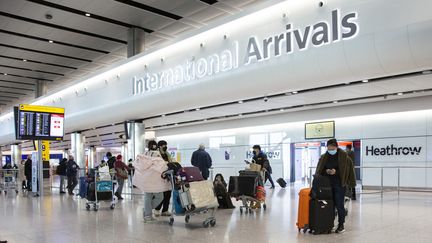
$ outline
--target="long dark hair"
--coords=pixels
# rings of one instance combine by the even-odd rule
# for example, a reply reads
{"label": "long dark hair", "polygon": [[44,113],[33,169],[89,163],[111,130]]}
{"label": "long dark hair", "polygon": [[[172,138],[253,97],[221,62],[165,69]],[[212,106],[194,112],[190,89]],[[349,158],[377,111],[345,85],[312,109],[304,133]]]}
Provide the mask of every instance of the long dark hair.
{"label": "long dark hair", "polygon": [[221,179],[222,183],[226,184],[225,180],[222,174],[220,173],[216,174],[216,176],[214,178],[214,184],[216,181],[216,179],[218,176],[222,178]]}

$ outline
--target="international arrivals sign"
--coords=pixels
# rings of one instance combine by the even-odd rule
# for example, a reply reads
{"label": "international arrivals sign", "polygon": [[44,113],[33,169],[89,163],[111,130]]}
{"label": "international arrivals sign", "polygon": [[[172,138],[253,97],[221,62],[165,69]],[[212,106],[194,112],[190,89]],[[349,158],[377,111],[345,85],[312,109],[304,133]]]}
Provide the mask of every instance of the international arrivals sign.
{"label": "international arrivals sign", "polygon": [[296,51],[302,51],[306,50],[312,46],[316,48],[337,42],[352,39],[359,33],[358,12],[351,12],[343,14],[339,9],[334,9],[328,19],[306,26],[297,26],[293,23],[289,23],[278,33],[262,38],[255,36],[251,27],[251,36],[243,40],[236,40],[232,41],[230,47],[199,58],[188,58],[176,65],[168,67],[160,72],[153,72],[146,70],[140,75],[135,75],[132,79],[132,85],[133,95],[144,94],[177,86],[209,77],[215,75],[229,72],[254,63],[258,63],[270,59],[291,54]]}

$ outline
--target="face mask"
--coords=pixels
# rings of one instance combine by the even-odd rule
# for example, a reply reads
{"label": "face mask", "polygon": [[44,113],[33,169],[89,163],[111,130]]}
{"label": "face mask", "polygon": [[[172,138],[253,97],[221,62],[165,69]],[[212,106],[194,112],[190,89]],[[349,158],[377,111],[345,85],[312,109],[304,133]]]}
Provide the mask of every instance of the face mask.
{"label": "face mask", "polygon": [[255,152],[254,150],[253,153],[256,157],[257,153],[256,150]]}
{"label": "face mask", "polygon": [[327,152],[331,155],[335,155],[337,152],[337,150],[328,150]]}
{"label": "face mask", "polygon": [[162,149],[165,153],[167,151],[167,147],[162,147]]}

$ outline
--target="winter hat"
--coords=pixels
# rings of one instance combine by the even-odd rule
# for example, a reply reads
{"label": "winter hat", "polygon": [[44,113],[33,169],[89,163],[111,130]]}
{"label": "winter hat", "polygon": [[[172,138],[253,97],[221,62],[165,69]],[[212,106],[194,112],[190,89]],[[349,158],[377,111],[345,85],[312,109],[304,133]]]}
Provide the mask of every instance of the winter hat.
{"label": "winter hat", "polygon": [[334,138],[327,141],[327,147],[331,145],[338,147],[338,143],[336,139]]}

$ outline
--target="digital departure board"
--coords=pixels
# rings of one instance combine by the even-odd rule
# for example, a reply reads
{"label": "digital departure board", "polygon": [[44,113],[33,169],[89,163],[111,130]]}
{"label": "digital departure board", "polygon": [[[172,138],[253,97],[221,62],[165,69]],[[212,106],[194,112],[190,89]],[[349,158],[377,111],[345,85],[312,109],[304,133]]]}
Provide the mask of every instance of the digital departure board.
{"label": "digital departure board", "polygon": [[16,124],[16,140],[62,140],[64,135],[64,108],[42,106],[24,105],[19,105],[19,107],[15,107],[14,112]]}

